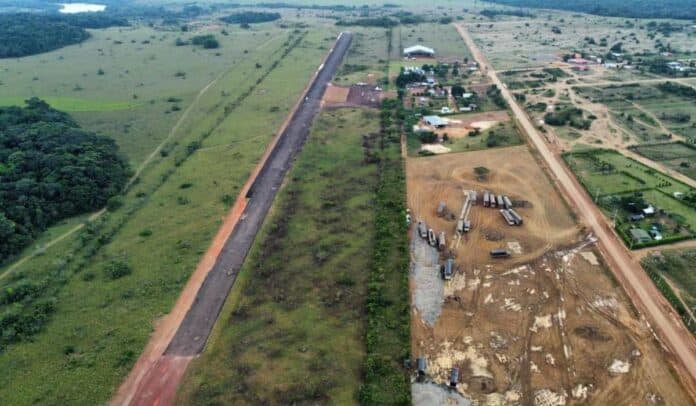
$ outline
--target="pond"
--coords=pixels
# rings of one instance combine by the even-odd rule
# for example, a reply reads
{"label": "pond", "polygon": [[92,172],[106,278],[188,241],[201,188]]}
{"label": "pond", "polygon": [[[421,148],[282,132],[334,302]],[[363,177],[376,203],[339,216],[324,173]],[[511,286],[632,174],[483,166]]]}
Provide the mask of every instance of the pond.
{"label": "pond", "polygon": [[71,14],[87,12],[101,12],[106,9],[106,5],[95,4],[85,3],[61,3],[62,8],[58,12],[66,14]]}

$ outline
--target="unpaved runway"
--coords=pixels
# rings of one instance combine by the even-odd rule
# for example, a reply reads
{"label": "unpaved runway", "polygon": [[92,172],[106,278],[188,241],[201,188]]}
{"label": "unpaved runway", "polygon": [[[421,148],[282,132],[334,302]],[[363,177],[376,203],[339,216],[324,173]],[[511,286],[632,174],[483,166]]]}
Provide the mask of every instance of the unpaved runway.
{"label": "unpaved runway", "polygon": [[679,317],[642,269],[639,263],[633,259],[630,253],[611,229],[595,204],[565,166],[559,155],[554,154],[509,91],[503,84],[467,31],[463,26],[455,25],[457,29],[483,70],[498,87],[538,152],[559,184],[567,199],[575,208],[580,217],[593,231],[599,239],[599,247],[617,278],[641,312],[645,315],[661,340],[668,348],[679,371],[687,390],[694,396],[696,384],[696,343],[693,336],[684,327]]}
{"label": "unpaved runway", "polygon": [[[321,99],[328,84],[341,62],[352,40],[352,33],[342,33],[312,81],[281,134],[275,141],[257,173],[252,174],[252,183],[244,187],[247,196],[240,196],[232,211],[239,214],[229,216],[215,240],[220,246],[208,251],[215,254],[212,258],[204,257],[199,265],[201,272],[196,271],[192,277],[205,280],[188,284],[172,312],[189,309],[185,316],[177,317],[176,324],[165,321],[170,327],[164,329],[159,340],[153,338],[126,381],[121,388],[111,404],[166,405],[173,401],[178,385],[192,357],[201,352],[255,237],[295,156],[306,140],[313,119],[319,111]],[[197,290],[186,292],[190,285]],[[229,235],[226,241],[218,237]]]}

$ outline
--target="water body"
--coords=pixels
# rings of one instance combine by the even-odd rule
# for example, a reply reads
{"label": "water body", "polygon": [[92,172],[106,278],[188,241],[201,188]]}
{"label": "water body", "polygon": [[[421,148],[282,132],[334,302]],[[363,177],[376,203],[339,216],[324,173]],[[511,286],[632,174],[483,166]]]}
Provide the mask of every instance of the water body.
{"label": "water body", "polygon": [[72,14],[88,12],[102,12],[106,9],[106,5],[95,4],[85,3],[61,3],[62,8],[58,12],[65,14]]}

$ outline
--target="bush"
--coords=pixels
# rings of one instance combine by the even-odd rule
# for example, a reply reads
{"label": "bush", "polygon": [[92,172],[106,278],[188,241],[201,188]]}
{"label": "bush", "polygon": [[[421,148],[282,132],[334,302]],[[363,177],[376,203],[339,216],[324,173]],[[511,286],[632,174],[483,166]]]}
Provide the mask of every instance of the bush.
{"label": "bush", "polygon": [[119,279],[128,275],[132,274],[132,269],[127,262],[123,259],[113,259],[105,266],[104,271],[108,279],[114,280]]}

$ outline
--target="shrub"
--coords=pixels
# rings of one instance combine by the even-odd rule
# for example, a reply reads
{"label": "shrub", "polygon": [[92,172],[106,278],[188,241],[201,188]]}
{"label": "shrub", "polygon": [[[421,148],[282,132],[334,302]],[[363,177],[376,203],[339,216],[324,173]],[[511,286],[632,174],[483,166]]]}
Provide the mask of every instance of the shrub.
{"label": "shrub", "polygon": [[105,266],[104,271],[107,277],[112,280],[116,280],[131,274],[132,273],[132,269],[127,262],[123,259],[113,259]]}

